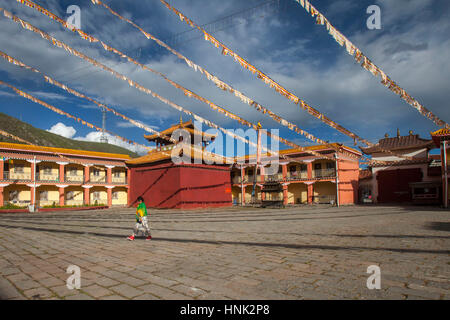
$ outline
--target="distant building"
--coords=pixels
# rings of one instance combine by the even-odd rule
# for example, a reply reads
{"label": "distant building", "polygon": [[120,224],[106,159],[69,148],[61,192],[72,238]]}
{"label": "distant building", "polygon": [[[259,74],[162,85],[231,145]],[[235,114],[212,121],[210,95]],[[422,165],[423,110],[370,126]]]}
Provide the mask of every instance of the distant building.
{"label": "distant building", "polygon": [[[360,149],[367,155],[371,155],[373,160],[388,161],[395,161],[392,165],[380,164],[374,164],[366,170],[360,172],[359,188],[360,202],[386,203],[406,203],[410,202],[423,203],[439,203],[441,191],[441,184],[439,179],[436,175],[435,166],[435,159],[429,156],[429,151],[435,148],[434,141],[422,138],[410,131],[408,136],[401,136],[398,130],[397,136],[392,138],[387,135],[374,146]],[[409,160],[390,154],[382,150],[392,151],[397,154],[414,158]]]}
{"label": "distant building", "polygon": [[[131,158],[127,155],[106,153],[58,148],[44,147],[0,142],[0,207],[7,203],[23,206],[33,204],[43,207],[52,205],[61,206],[66,205],[101,204],[109,206],[126,206],[128,195],[128,176],[125,161]],[[60,157],[55,152],[65,157]]]}
{"label": "distant building", "polygon": [[[280,182],[283,187],[283,200],[285,205],[294,204],[338,204],[356,204],[358,197],[358,184],[359,162],[361,152],[337,143],[327,146],[312,146],[305,148],[320,153],[325,156],[321,158],[306,152],[295,149],[280,150],[280,154],[293,159],[289,160],[281,158],[278,173],[267,174],[267,169],[270,164],[261,164],[257,170],[256,181],[256,200],[264,202],[265,193],[261,193],[261,189],[266,181],[273,181]],[[233,203],[244,205],[250,203],[253,187],[255,164],[248,163],[250,158],[254,160],[255,156],[246,157],[246,163],[232,169],[232,183]],[[333,159],[325,158],[326,154]]]}

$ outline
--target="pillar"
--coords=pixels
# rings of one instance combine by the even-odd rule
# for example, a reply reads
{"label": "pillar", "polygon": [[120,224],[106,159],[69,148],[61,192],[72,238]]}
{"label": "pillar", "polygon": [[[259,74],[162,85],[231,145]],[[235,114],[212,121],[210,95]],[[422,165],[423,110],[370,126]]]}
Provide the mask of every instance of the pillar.
{"label": "pillar", "polygon": [[245,168],[243,166],[241,169],[241,205],[244,205],[245,203],[245,189],[243,181],[244,181],[245,172]]}
{"label": "pillar", "polygon": [[127,167],[126,176],[128,189],[127,190],[127,202],[128,206],[131,206],[131,183],[130,185],[131,177],[130,179],[131,174],[131,170],[128,168]]}
{"label": "pillar", "polygon": [[108,184],[112,184],[112,169],[111,167],[107,167],[106,178],[106,183]]}
{"label": "pillar", "polygon": [[307,165],[307,177],[308,179],[312,179],[313,178],[312,171],[312,162],[308,162]]}
{"label": "pillar", "polygon": [[35,171],[35,165],[32,161],[31,164],[31,181],[34,182],[36,177],[35,173],[36,169]]}
{"label": "pillar", "polygon": [[65,165],[63,164],[59,164],[59,182],[65,182]]}
{"label": "pillar", "polygon": [[282,164],[282,171],[283,181],[287,181],[287,164]]}
{"label": "pillar", "polygon": [[31,205],[35,205],[36,204],[35,200],[36,192],[36,188],[32,186],[30,188],[30,203]]}
{"label": "pillar", "polygon": [[288,204],[288,184],[283,184],[283,204],[286,205]]}
{"label": "pillar", "polygon": [[2,159],[0,159],[0,180],[1,182],[4,178],[4,160]]}
{"label": "pillar", "polygon": [[89,165],[85,165],[84,170],[84,183],[90,182],[90,167]]}
{"label": "pillar", "polygon": [[0,187],[0,207],[4,206],[4,197],[3,193],[4,191],[4,187]]}
{"label": "pillar", "polygon": [[89,205],[90,203],[90,188],[84,188],[84,203],[85,205]]}
{"label": "pillar", "polygon": [[112,188],[107,188],[107,203],[108,207],[111,207],[112,205]]}
{"label": "pillar", "polygon": [[59,204],[60,206],[64,206],[65,204],[65,188],[59,187]]}
{"label": "pillar", "polygon": [[308,204],[312,204],[313,202],[314,191],[313,184],[311,183],[309,184],[307,184],[307,200]]}

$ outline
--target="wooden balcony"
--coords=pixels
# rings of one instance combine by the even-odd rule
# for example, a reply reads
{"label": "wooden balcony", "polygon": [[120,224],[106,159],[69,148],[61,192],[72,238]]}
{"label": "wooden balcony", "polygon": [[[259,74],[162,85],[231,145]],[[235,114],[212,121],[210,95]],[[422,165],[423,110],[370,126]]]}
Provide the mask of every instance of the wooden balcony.
{"label": "wooden balcony", "polygon": [[304,180],[308,178],[307,171],[291,171],[287,173],[286,181]]}
{"label": "wooden balcony", "polygon": [[318,169],[313,170],[312,175],[312,177],[316,179],[327,178],[332,178],[336,177],[336,171],[333,167],[333,169],[324,169],[316,170]]}

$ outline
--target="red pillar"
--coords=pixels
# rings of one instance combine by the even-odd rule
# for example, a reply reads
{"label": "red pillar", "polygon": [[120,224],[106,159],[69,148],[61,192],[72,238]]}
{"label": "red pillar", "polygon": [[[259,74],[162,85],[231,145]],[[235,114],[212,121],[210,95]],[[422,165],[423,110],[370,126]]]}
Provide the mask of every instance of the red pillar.
{"label": "red pillar", "polygon": [[64,164],[59,164],[59,182],[64,182],[65,180],[65,175]]}
{"label": "red pillar", "polygon": [[[308,204],[312,204],[313,202],[314,191],[313,188],[313,184],[308,184],[307,187],[307,200]],[[307,165],[307,177],[308,179],[312,179],[313,177],[312,166],[312,162],[308,162]]]}
{"label": "red pillar", "polygon": [[131,171],[128,167],[127,170],[127,178],[126,176],[128,189],[127,192],[127,202],[128,206],[131,206],[131,186],[130,181],[131,181],[130,177],[131,175]]}
{"label": "red pillar", "polygon": [[106,183],[108,184],[112,184],[112,168],[107,168],[107,178]]}
{"label": "red pillar", "polygon": [[90,182],[90,168],[89,166],[85,166],[84,169],[84,183],[89,182]]}
{"label": "red pillar", "polygon": [[0,159],[0,181],[4,179],[4,163],[3,159]]}
{"label": "red pillar", "polygon": [[31,194],[30,200],[30,204],[35,205],[35,189],[34,187],[30,187],[30,196]]}
{"label": "red pillar", "polygon": [[284,164],[282,166],[282,171],[283,181],[286,181],[287,179],[287,166],[288,165]]}
{"label": "red pillar", "polygon": [[307,177],[308,179],[312,179],[313,178],[312,175],[312,162],[308,162],[310,163],[307,163]]}
{"label": "red pillar", "polygon": [[283,185],[283,201],[284,205],[287,205],[288,203],[288,185]]}
{"label": "red pillar", "polygon": [[313,202],[314,191],[313,184],[308,184],[307,187],[307,198],[308,204],[312,204]]}
{"label": "red pillar", "polygon": [[4,204],[4,198],[3,194],[4,190],[4,187],[0,187],[0,206],[1,208]]}
{"label": "red pillar", "polygon": [[60,206],[64,206],[65,204],[65,193],[64,188],[61,188],[60,186],[59,191],[59,204]]}
{"label": "red pillar", "polygon": [[[1,182],[4,178],[4,163],[3,159],[0,159],[0,180]],[[4,191],[4,187],[0,187],[0,206],[1,208],[4,204],[4,197],[3,193]]]}
{"label": "red pillar", "polygon": [[84,188],[84,204],[89,205],[90,203],[90,192],[89,190],[91,189],[87,188]]}
{"label": "red pillar", "polygon": [[241,205],[244,205],[245,203],[245,189],[243,181],[245,174],[245,169],[243,166],[241,169]]}
{"label": "red pillar", "polygon": [[112,188],[107,188],[107,197],[108,207],[111,207],[112,205]]}

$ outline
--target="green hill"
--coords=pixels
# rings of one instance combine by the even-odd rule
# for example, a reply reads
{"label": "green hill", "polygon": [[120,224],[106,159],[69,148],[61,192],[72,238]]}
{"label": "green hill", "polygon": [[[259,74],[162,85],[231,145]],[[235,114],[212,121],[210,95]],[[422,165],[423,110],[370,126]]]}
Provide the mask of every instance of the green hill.
{"label": "green hill", "polygon": [[[15,118],[0,112],[0,129],[5,131],[32,143],[41,146],[63,148],[111,153],[122,154],[126,154],[133,158],[139,157],[139,155],[127,149],[115,145],[104,143],[80,141],[66,138],[32,126]],[[16,140],[0,135],[0,142],[21,143]]]}

